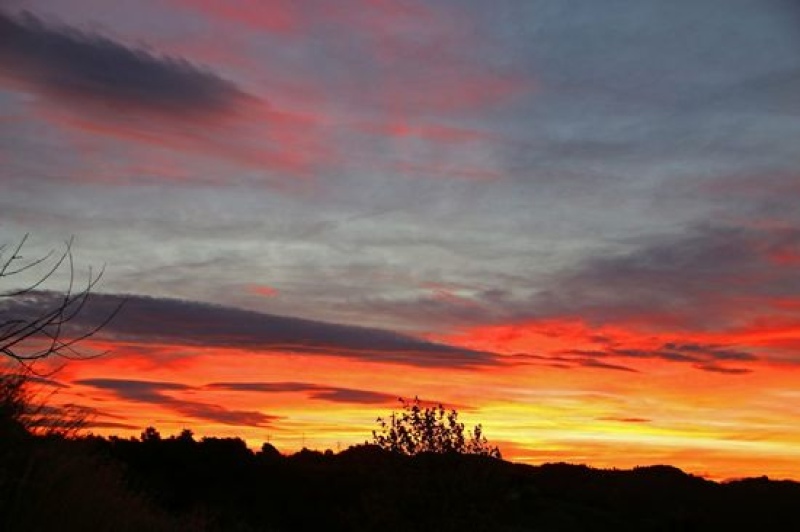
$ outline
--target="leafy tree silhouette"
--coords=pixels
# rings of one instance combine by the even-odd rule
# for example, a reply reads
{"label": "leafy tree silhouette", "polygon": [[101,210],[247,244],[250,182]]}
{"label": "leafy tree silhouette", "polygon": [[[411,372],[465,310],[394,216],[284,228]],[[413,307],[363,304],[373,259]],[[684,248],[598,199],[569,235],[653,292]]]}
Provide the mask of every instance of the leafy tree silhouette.
{"label": "leafy tree silhouette", "polygon": [[442,405],[427,407],[422,406],[417,396],[413,401],[399,400],[403,408],[399,414],[394,412],[387,418],[380,417],[376,420],[379,426],[379,430],[373,430],[373,443],[383,449],[400,454],[412,456],[421,453],[430,453],[445,454],[450,453],[480,455],[496,458],[502,458],[499,448],[491,446],[484,435],[480,424],[476,425],[472,431],[465,432],[465,424],[458,422],[458,414],[455,409],[447,410]]}
{"label": "leafy tree silhouette", "polygon": [[160,432],[156,428],[152,426],[148,426],[141,434],[140,438],[142,442],[159,442],[162,438]]}

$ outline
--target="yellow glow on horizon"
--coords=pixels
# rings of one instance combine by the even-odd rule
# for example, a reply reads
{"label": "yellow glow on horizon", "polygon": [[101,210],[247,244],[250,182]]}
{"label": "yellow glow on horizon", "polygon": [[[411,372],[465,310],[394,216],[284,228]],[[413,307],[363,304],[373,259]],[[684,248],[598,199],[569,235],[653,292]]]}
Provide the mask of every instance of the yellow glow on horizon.
{"label": "yellow glow on horizon", "polygon": [[[800,408],[796,406],[795,368],[765,364],[753,365],[754,373],[733,376],[700,371],[684,364],[649,359],[626,362],[640,373],[630,373],[589,367],[565,369],[536,364],[491,366],[469,369],[413,367],[333,356],[286,353],[253,353],[245,350],[162,345],[150,346],[165,363],[155,363],[152,352],[139,355],[135,346],[117,344],[113,355],[82,364],[68,365],[57,377],[70,387],[58,390],[53,402],[87,405],[99,411],[95,420],[112,424],[90,429],[100,435],[138,436],[146,426],[155,425],[165,437],[188,427],[198,436],[241,437],[255,450],[268,441],[287,454],[303,448],[340,450],[370,440],[376,417],[386,415],[400,406],[392,397],[415,397],[455,407],[468,429],[480,422],[489,441],[500,446],[506,459],[534,464],[550,461],[584,463],[598,467],[633,467],[639,465],[668,464],[716,479],[762,474],[800,479]],[[175,408],[176,402],[210,405],[229,411],[258,413],[276,418],[262,426],[228,424],[212,418],[192,417]],[[151,401],[79,383],[93,379],[122,379],[182,385],[157,392],[168,399]],[[314,386],[389,394],[385,401],[358,403],[314,397]],[[212,383],[259,383],[306,383],[309,389],[259,392],[208,387]]]}

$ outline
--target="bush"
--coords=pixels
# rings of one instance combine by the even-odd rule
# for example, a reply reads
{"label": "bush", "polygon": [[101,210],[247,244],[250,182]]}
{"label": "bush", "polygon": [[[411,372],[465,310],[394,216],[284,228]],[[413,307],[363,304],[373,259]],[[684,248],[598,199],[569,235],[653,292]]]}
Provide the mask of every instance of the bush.
{"label": "bush", "polygon": [[465,424],[458,422],[458,414],[455,409],[447,410],[440,404],[434,407],[423,407],[417,397],[411,402],[400,399],[402,411],[398,414],[394,412],[387,418],[377,418],[379,430],[373,430],[373,443],[385,450],[409,456],[421,453],[435,453],[439,454],[452,453],[478,455],[501,458],[500,448],[490,446],[482,431],[481,424],[476,425],[472,431],[465,433]]}

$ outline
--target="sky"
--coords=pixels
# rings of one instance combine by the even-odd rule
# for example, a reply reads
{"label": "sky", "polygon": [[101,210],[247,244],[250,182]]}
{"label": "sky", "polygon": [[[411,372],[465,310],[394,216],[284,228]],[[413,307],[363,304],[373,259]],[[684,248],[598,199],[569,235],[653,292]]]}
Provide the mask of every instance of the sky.
{"label": "sky", "polygon": [[[62,250],[71,236],[78,280],[104,266],[104,275],[71,334],[100,320],[124,298],[124,308],[100,333],[82,343],[83,353],[109,353],[96,359],[68,364],[42,384],[54,404],[91,408],[90,431],[134,437],[151,424],[167,435],[190,427],[197,435],[242,436],[253,448],[268,440],[286,453],[305,447],[337,450],[369,439],[376,417],[397,408],[399,396],[455,407],[467,424],[479,423],[507,459],[531,463],[566,461],[606,468],[668,463],[713,479],[757,475],[800,479],[800,25],[800,6],[792,0],[501,0],[494,2],[455,0],[165,0],[5,0],[0,2],[0,243],[15,243],[27,234],[26,259]],[[64,267],[36,295],[0,302],[0,312],[36,315],[69,280]],[[4,278],[4,290],[26,278]]]}

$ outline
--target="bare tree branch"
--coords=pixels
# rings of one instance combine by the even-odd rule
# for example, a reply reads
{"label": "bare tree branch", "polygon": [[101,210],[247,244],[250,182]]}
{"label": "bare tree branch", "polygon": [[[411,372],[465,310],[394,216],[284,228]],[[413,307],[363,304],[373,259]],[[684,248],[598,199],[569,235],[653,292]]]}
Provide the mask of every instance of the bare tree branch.
{"label": "bare tree branch", "polygon": [[[63,252],[57,255],[53,249],[43,256],[26,261],[21,253],[28,239],[27,234],[14,246],[0,245],[0,283],[26,272],[32,273],[37,267],[43,268],[43,272],[19,288],[0,292],[0,354],[18,363],[27,370],[37,374],[33,366],[38,361],[51,358],[60,358],[66,360],[79,360],[96,358],[106,353],[84,353],[75,348],[77,344],[95,335],[117,315],[125,301],[121,302],[96,325],[86,328],[68,327],[85,309],[96,286],[103,277],[104,267],[95,274],[89,267],[87,280],[81,289],[76,288],[76,269],[72,251],[73,239],[67,241]],[[4,310],[15,307],[8,305],[2,306],[3,301],[17,301],[26,299],[54,300],[50,306],[38,311],[36,315],[3,316]],[[41,290],[63,267],[67,267],[68,279],[67,286],[57,297],[53,297],[54,292]]]}

